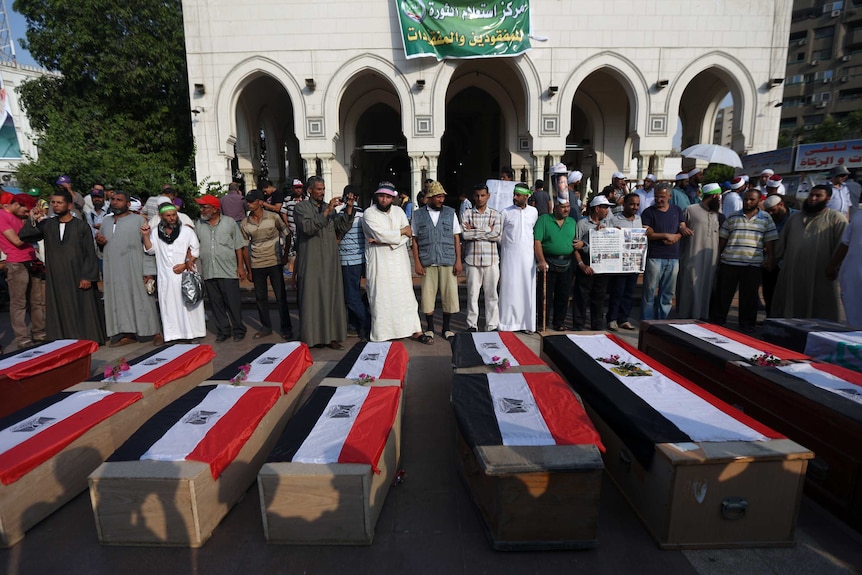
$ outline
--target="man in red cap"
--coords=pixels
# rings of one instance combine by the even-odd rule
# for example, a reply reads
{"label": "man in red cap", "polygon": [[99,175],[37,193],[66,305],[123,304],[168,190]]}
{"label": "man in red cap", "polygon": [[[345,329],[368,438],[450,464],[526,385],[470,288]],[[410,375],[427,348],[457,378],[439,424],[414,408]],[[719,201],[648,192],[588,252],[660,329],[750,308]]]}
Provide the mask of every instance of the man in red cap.
{"label": "man in red cap", "polygon": [[201,217],[194,229],[200,244],[199,270],[206,284],[206,289],[216,328],[216,343],[225,342],[231,335],[234,341],[241,341],[246,335],[246,328],[242,321],[239,283],[246,275],[243,253],[245,243],[240,230],[232,218],[222,217],[220,200],[213,195],[205,195],[195,200],[200,206]]}
{"label": "man in red cap", "polygon": [[744,177],[739,176],[731,180],[731,189],[724,193],[722,197],[722,204],[721,209],[722,213],[726,218],[735,213],[743,209],[743,204],[742,197],[749,186]]}
{"label": "man in red cap", "polygon": [[[45,326],[45,315],[43,295],[44,267],[37,258],[33,245],[22,241],[17,234],[22,228],[24,219],[28,218],[29,213],[36,205],[35,199],[27,194],[17,194],[12,197],[9,202],[0,209],[0,248],[7,255],[6,264],[7,279],[10,301],[10,321],[15,337],[14,342],[19,348],[43,341],[46,337]],[[27,300],[28,292],[30,299],[30,310],[31,325],[29,330],[26,324]]]}

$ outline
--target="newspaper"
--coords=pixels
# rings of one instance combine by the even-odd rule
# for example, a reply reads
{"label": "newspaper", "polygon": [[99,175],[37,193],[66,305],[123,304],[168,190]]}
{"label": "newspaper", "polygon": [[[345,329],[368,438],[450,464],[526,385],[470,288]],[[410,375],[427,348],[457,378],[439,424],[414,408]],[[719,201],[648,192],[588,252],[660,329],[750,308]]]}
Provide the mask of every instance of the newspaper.
{"label": "newspaper", "polygon": [[604,228],[597,230],[591,230],[589,234],[589,265],[596,274],[611,273],[644,273],[647,245],[646,228],[621,229],[617,228]]}

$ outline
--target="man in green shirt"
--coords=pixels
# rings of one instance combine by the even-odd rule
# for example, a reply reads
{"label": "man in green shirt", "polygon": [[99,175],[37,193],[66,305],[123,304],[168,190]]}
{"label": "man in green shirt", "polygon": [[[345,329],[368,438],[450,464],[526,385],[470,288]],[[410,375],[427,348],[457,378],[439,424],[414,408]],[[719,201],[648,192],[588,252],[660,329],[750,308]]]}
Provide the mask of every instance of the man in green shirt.
{"label": "man in green shirt", "polygon": [[245,243],[239,228],[232,218],[222,218],[220,200],[213,195],[205,195],[195,201],[200,205],[201,217],[195,229],[200,245],[199,269],[205,282],[208,297],[216,328],[216,343],[221,343],[233,335],[233,341],[241,341],[246,335],[246,330],[241,317],[241,303],[239,283],[245,275],[245,268],[243,254]]}
{"label": "man in green shirt", "polygon": [[548,292],[544,295],[542,285],[537,288],[537,307],[540,315],[538,323],[544,329],[549,317],[553,328],[558,331],[565,331],[564,323],[568,310],[568,301],[572,283],[572,254],[574,249],[583,247],[583,242],[576,242],[577,225],[575,220],[569,217],[570,205],[568,198],[558,197],[552,213],[541,215],[538,219],[534,228],[534,247],[537,263],[537,270],[545,274],[543,284]]}

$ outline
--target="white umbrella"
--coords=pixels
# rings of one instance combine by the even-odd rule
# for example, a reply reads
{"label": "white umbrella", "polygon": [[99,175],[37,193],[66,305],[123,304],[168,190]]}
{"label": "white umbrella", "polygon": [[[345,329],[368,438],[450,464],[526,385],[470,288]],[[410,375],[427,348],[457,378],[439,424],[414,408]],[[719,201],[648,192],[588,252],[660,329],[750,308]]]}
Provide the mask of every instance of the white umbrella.
{"label": "white umbrella", "polygon": [[723,146],[712,144],[696,144],[682,151],[681,155],[688,158],[692,158],[704,160],[710,163],[715,163],[742,169],[743,165],[739,156],[736,152],[729,148]]}

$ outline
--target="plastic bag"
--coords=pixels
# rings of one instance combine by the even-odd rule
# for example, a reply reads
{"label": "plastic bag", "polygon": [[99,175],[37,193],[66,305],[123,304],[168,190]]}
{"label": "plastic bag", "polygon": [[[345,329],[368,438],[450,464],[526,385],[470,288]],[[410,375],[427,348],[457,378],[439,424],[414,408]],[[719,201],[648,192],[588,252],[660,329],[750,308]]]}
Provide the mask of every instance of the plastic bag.
{"label": "plastic bag", "polygon": [[193,305],[201,301],[204,295],[204,285],[200,274],[194,271],[186,270],[182,272],[181,283],[181,288],[184,301],[189,305]]}

